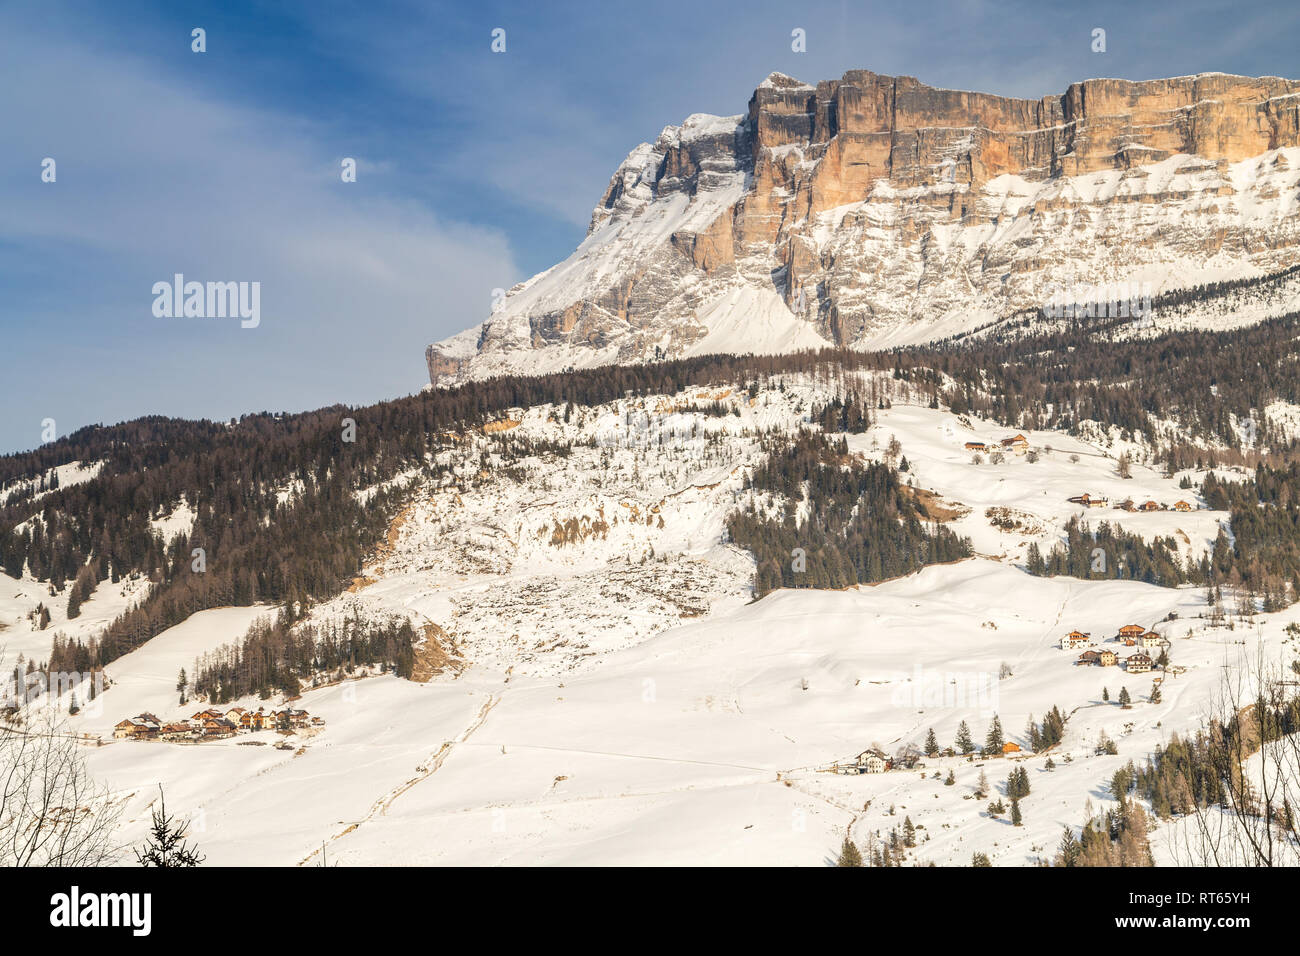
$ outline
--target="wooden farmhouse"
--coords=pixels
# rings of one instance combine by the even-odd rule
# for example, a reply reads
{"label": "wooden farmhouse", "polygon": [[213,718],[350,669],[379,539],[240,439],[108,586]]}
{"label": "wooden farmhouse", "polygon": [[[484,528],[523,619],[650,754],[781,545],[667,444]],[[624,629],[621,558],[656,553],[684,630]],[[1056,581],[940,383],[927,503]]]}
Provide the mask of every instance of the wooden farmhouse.
{"label": "wooden farmhouse", "polygon": [[1001,447],[1005,450],[1023,454],[1029,450],[1029,443],[1026,437],[1022,434],[1017,434],[1013,436],[1002,438],[1000,442]]}
{"label": "wooden farmhouse", "polygon": [[1122,641],[1130,638],[1135,640],[1148,630],[1144,626],[1135,624],[1129,624],[1120,628],[1117,634],[1116,640]]}
{"label": "wooden farmhouse", "polygon": [[1152,658],[1144,653],[1138,652],[1128,657],[1125,662],[1125,668],[1128,672],[1137,673],[1143,673],[1148,672],[1152,669],[1153,663]]}
{"label": "wooden farmhouse", "polygon": [[145,713],[132,718],[125,719],[116,724],[114,730],[114,737],[119,739],[130,738],[147,738],[157,736],[160,728],[159,720],[151,714]]}
{"label": "wooden farmhouse", "polygon": [[1091,639],[1089,634],[1077,630],[1073,630],[1062,639],[1062,649],[1071,649],[1091,643]]}
{"label": "wooden farmhouse", "polygon": [[1173,505],[1174,510],[1182,512],[1189,512],[1194,510],[1192,506],[1188,501],[1180,500]]}
{"label": "wooden farmhouse", "polygon": [[1112,650],[1106,648],[1099,652],[1098,662],[1102,667],[1115,666],[1118,661],[1118,655]]}
{"label": "wooden farmhouse", "polygon": [[856,760],[856,764],[860,773],[882,773],[889,769],[889,759],[881,752],[877,750],[868,750],[859,754]]}
{"label": "wooden farmhouse", "polygon": [[221,737],[234,735],[237,731],[237,725],[223,717],[209,718],[202,722],[202,732],[204,737]]}

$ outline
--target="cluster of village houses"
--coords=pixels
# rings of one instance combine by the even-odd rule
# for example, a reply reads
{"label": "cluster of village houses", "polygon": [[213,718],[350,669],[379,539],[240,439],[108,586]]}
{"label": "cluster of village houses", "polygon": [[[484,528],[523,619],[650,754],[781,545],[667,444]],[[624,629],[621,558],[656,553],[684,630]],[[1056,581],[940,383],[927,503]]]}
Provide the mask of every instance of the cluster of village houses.
{"label": "cluster of village houses", "polygon": [[[1168,641],[1156,632],[1136,624],[1122,626],[1111,640],[1125,647],[1138,648],[1136,652],[1122,659],[1126,672],[1145,673],[1156,667],[1155,660],[1147,651],[1154,650],[1167,646]],[[1086,649],[1076,661],[1076,665],[1117,666],[1121,661],[1118,651],[1110,648]],[[1072,650],[1096,643],[1088,633],[1074,630],[1061,639],[1061,649]]]}
{"label": "cluster of village houses", "polygon": [[[919,764],[920,754],[912,750],[901,755],[892,757],[880,750],[874,748],[861,752],[852,763],[835,764],[831,769],[840,774],[882,773],[893,769],[912,769]],[[1016,756],[1023,753],[1022,748],[1014,742],[1007,741],[1002,745],[1001,752],[1002,756]],[[950,749],[943,751],[943,756],[955,756],[955,752]]]}
{"label": "cluster of village houses", "polygon": [[[1184,500],[1176,501],[1171,507],[1166,504],[1150,500],[1139,504],[1130,499],[1115,503],[1113,508],[1130,512],[1150,512],[1166,510],[1185,512],[1196,510],[1192,504]],[[1110,500],[1103,496],[1085,493],[1067,499],[1072,503],[1080,504],[1087,508],[1102,508],[1110,506]]]}
{"label": "cluster of village houses", "polygon": [[[965,441],[965,449],[978,453],[986,453],[998,450],[1020,454],[1026,454],[1030,449],[1029,440],[1020,433],[989,442],[977,441]],[[1196,510],[1194,505],[1184,500],[1177,501],[1172,506],[1152,500],[1138,503],[1129,498],[1112,506],[1116,509],[1131,512],[1148,512],[1168,510],[1188,512]],[[1080,504],[1087,508],[1102,508],[1111,506],[1110,500],[1106,496],[1084,493],[1067,499],[1072,503]]]}
{"label": "cluster of village houses", "polygon": [[[1111,641],[1126,647],[1136,648],[1135,652],[1122,660],[1115,649],[1085,650],[1076,661],[1076,665],[1116,666],[1122,662],[1127,673],[1147,673],[1157,667],[1155,659],[1147,652],[1165,647],[1169,643],[1160,634],[1141,625],[1130,624],[1121,627]],[[834,765],[831,769],[842,774],[881,773],[895,769],[911,769],[921,756],[913,751],[902,757],[892,757],[877,749],[869,749],[859,754],[853,762]],[[1096,643],[1089,634],[1074,629],[1060,640],[1062,649],[1071,650]],[[1014,757],[1023,753],[1022,748],[1014,742],[1008,741],[1002,745],[1001,755]],[[1159,684],[1163,679],[1156,676],[1155,681]]]}
{"label": "cluster of village houses", "polygon": [[1028,439],[1022,434],[1011,436],[1005,437],[995,442],[969,441],[965,442],[965,449],[979,453],[985,453],[998,450],[1020,454],[1028,453],[1030,447]]}
{"label": "cluster of village houses", "polygon": [[241,732],[251,732],[284,728],[293,729],[324,726],[325,721],[319,717],[313,717],[304,710],[286,707],[278,711],[259,709],[253,711],[235,706],[224,713],[216,708],[202,710],[186,720],[164,723],[148,712],[121,721],[115,725],[114,738],[178,740],[229,737]]}

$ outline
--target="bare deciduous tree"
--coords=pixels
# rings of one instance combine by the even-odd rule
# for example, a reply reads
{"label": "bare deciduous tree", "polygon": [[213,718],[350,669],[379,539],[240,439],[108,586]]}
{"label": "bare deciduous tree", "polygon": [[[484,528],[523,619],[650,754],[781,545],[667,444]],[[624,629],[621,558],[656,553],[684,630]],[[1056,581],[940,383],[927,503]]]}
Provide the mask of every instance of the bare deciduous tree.
{"label": "bare deciduous tree", "polygon": [[1206,749],[1221,786],[1221,800],[1207,805],[1194,804],[1194,809],[1172,829],[1168,844],[1177,863],[1187,866],[1300,866],[1300,718],[1300,696],[1295,695],[1290,674],[1279,664],[1265,661],[1261,652],[1254,666],[1227,669],[1209,723]]}
{"label": "bare deciduous tree", "polygon": [[95,782],[86,767],[80,744],[59,718],[53,706],[20,709],[12,719],[0,720],[0,866],[100,866],[114,863],[121,850],[114,840],[121,808],[111,798],[109,791]]}

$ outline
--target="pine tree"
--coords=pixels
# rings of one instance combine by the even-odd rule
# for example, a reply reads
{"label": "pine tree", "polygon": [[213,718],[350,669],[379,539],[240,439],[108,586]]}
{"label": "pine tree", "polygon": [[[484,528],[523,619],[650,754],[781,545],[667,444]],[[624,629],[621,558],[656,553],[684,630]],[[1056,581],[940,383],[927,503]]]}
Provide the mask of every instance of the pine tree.
{"label": "pine tree", "polygon": [[1076,865],[1082,850],[1070,827],[1066,826],[1063,830],[1063,834],[1058,847],[1057,866],[1072,867]]}
{"label": "pine tree", "polygon": [[989,791],[988,783],[985,771],[981,768],[975,792],[975,796],[980,799],[986,797]]}
{"label": "pine tree", "polygon": [[1013,798],[1011,802],[1011,821],[1014,826],[1021,826],[1023,821],[1019,803],[1019,798]]}
{"label": "pine tree", "polygon": [[903,828],[903,844],[905,847],[912,848],[916,846],[915,828],[910,819],[910,816],[905,816]]}
{"label": "pine tree", "polygon": [[975,748],[969,727],[965,720],[962,720],[959,725],[956,737],[956,746],[964,756],[974,752]]}
{"label": "pine tree", "polygon": [[1103,701],[1108,702],[1110,701],[1110,697],[1108,689],[1109,688],[1103,687],[1102,697]]}
{"label": "pine tree", "polygon": [[999,716],[995,714],[990,725],[986,738],[985,749],[987,753],[994,754],[1001,752],[1004,742],[1003,730]]}
{"label": "pine tree", "polygon": [[1126,709],[1131,705],[1131,699],[1126,687],[1122,687],[1120,693],[1118,701],[1121,706]]}
{"label": "pine tree", "polygon": [[861,867],[864,865],[861,853],[854,843],[845,835],[839,856],[836,863],[836,867]]}
{"label": "pine tree", "polygon": [[930,728],[925,743],[925,755],[932,757],[937,755],[940,749],[933,728]]}
{"label": "pine tree", "polygon": [[160,786],[159,807],[152,812],[151,835],[142,848],[135,851],[137,862],[143,867],[193,867],[202,863],[205,858],[195,847],[186,845],[187,823],[174,823],[174,817],[166,814],[164,797]]}
{"label": "pine tree", "polygon": [[1026,736],[1029,741],[1031,750],[1037,752],[1043,748],[1044,741],[1038,725],[1035,722],[1031,713],[1028,719],[1026,730]]}

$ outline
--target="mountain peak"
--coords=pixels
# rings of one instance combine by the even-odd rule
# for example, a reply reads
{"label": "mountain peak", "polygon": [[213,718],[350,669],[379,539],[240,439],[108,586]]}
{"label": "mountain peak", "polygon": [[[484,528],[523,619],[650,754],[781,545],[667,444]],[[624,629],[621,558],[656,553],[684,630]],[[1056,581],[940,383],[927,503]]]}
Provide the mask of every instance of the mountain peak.
{"label": "mountain peak", "polygon": [[812,90],[816,88],[784,73],[773,71],[759,84],[758,89],[772,89],[789,90],[793,89]]}
{"label": "mountain peak", "polygon": [[1136,289],[1143,298],[1199,284],[1271,274],[1293,264],[1300,249],[1300,210],[1292,200],[1300,188],[1300,81],[1213,73],[1144,81],[1099,79],[1077,82],[1058,95],[1027,99],[930,87],[915,79],[853,70],[815,87],[776,71],[765,79],[741,116],[695,114],[633,150],[614,174],[592,218],[588,236],[571,257],[513,289],[480,327],[427,349],[431,381],[442,383],[501,374],[645,361],[723,351],[775,352],[832,345],[866,349],[921,342],[966,333],[1056,301],[1101,302],[1100,287]]}

